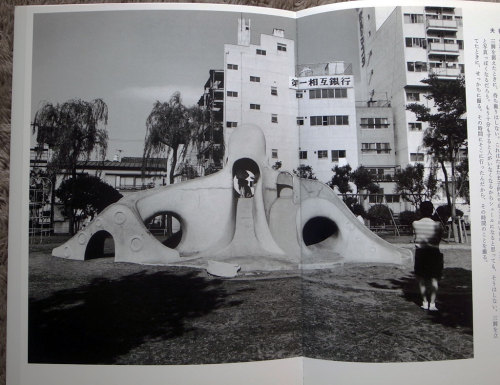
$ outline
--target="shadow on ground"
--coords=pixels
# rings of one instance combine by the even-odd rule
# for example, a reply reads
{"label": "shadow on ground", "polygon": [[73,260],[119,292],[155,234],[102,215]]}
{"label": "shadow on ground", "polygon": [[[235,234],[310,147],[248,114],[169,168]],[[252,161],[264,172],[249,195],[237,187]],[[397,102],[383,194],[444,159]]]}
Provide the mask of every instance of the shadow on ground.
{"label": "shadow on ground", "polygon": [[[428,312],[429,319],[436,323],[455,328],[458,327],[464,328],[464,333],[472,335],[473,320],[472,307],[472,271],[461,268],[445,268],[443,271],[443,276],[439,284],[439,289],[437,299],[437,304],[440,312]],[[385,285],[371,281],[370,286],[380,289],[401,289],[404,297],[407,301],[415,303],[416,306],[420,306],[421,300],[415,277],[412,273],[398,279],[390,279],[389,284]]]}
{"label": "shadow on ground", "polygon": [[158,272],[151,274],[141,272],[113,280],[99,278],[95,279],[88,285],[66,290],[59,291],[47,298],[39,300],[30,300],[29,325],[29,363],[38,363],[113,364],[116,358],[149,339],[167,340],[183,334],[189,331],[185,324],[191,319],[205,316],[221,306],[239,306],[238,302],[224,303],[227,295],[219,280],[208,280],[192,272],[177,274]]}

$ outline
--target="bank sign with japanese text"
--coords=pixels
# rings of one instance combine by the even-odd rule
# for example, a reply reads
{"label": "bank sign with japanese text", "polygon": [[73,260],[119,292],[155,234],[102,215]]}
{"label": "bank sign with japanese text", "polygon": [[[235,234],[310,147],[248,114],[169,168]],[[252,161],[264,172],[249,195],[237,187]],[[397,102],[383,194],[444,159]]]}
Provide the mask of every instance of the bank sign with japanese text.
{"label": "bank sign with japanese text", "polygon": [[342,88],[352,88],[354,85],[353,76],[345,75],[336,75],[334,76],[326,76],[296,77],[290,77],[289,88],[296,89],[310,89],[331,87]]}

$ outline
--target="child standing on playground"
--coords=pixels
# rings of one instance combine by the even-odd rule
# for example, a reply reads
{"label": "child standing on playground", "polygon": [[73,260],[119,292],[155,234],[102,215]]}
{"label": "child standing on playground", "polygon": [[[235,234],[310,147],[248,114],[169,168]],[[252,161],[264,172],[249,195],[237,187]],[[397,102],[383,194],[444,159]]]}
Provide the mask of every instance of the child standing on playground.
{"label": "child standing on playground", "polygon": [[420,207],[421,219],[413,222],[412,226],[414,231],[416,244],[414,269],[422,299],[422,308],[434,311],[438,310],[435,303],[438,289],[438,282],[441,277],[443,268],[443,254],[440,252],[439,247],[443,231],[442,225],[431,218],[434,210],[433,204],[429,200],[421,203]]}

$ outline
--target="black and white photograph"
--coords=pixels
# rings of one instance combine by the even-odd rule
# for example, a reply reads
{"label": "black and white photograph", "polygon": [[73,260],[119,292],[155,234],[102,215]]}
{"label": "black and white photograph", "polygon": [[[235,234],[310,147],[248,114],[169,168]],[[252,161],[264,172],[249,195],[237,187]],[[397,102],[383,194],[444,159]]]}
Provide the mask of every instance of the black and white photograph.
{"label": "black and white photograph", "polygon": [[183,10],[147,10],[34,13],[33,22],[31,89],[29,197],[28,362],[34,364],[153,365],[197,365],[263,361],[299,357],[334,361],[383,363],[470,359],[474,357],[473,330],[471,232],[463,22],[467,15],[460,7],[424,5],[349,9],[294,18],[254,12]]}

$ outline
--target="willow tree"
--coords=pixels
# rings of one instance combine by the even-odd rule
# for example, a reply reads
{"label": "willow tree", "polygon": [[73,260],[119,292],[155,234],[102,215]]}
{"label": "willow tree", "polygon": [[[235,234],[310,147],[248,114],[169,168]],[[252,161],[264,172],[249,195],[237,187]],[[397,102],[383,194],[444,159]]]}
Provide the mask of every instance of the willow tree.
{"label": "willow tree", "polygon": [[169,184],[173,184],[177,176],[182,175],[175,173],[178,162],[185,159],[191,146],[196,143],[199,139],[198,131],[199,125],[197,112],[195,108],[189,108],[183,105],[180,93],[176,91],[167,102],[156,101],[146,121],[146,132],[143,157],[144,164],[151,158],[160,157],[165,157],[170,160],[169,180]]}
{"label": "willow tree", "polygon": [[[182,171],[176,174],[177,162],[185,160],[189,150],[200,141],[200,136],[199,131],[200,125],[200,121],[204,117],[196,107],[189,108],[183,105],[180,92],[175,92],[167,102],[156,101],[146,121],[146,132],[143,156],[143,169],[147,165],[148,161],[154,158],[163,157],[170,159],[170,163],[168,172],[169,176],[169,184],[174,184],[176,177],[182,175]],[[167,215],[167,232],[171,236],[172,224],[171,215]]]}
{"label": "willow tree", "polygon": [[[93,153],[99,159],[104,160],[107,149],[108,134],[105,127],[108,119],[108,107],[102,99],[96,99],[89,102],[79,99],[72,99],[61,104],[45,103],[36,113],[32,124],[33,132],[36,136],[38,155],[47,147],[52,151],[47,164],[47,171],[54,176],[61,173],[69,174],[73,180],[76,180],[78,161],[89,161]],[[70,209],[70,233],[74,235],[74,218]],[[72,201],[69,206],[73,207]]]}

